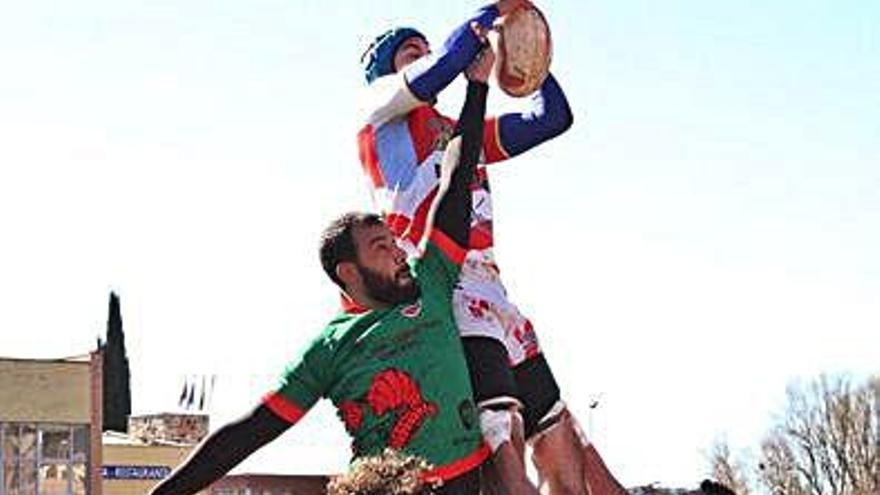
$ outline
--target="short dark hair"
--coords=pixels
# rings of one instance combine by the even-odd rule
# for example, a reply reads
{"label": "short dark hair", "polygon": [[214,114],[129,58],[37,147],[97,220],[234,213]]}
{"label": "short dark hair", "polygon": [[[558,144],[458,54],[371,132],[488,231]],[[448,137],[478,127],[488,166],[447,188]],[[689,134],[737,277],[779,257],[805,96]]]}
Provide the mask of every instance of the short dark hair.
{"label": "short dark hair", "polygon": [[336,266],[342,262],[357,262],[357,248],[354,241],[353,232],[355,228],[376,226],[384,223],[382,217],[373,213],[349,212],[332,221],[324,230],[321,236],[320,247],[320,257],[323,269],[333,282],[344,289],[344,284],[336,273]]}
{"label": "short dark hair", "polygon": [[737,495],[734,491],[725,485],[721,483],[706,479],[701,483],[700,487],[700,491],[705,495]]}

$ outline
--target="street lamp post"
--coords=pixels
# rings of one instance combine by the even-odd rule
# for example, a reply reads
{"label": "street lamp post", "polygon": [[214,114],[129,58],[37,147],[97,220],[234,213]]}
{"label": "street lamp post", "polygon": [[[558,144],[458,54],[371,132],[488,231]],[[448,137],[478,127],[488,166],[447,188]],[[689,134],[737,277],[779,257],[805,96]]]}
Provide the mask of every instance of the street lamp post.
{"label": "street lamp post", "polygon": [[588,430],[589,440],[591,443],[594,442],[593,436],[594,434],[594,412],[601,403],[602,395],[601,393],[590,399],[589,405],[588,418]]}

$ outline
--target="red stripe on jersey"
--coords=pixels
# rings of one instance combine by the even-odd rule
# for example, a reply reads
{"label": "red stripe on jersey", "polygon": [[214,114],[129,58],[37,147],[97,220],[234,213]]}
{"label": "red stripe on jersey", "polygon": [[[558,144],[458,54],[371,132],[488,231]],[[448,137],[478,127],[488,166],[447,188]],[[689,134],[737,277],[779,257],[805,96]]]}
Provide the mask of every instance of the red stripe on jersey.
{"label": "red stripe on jersey", "polygon": [[453,262],[457,265],[462,265],[468,251],[460,246],[443,232],[436,228],[431,230],[429,240],[437,247]]}
{"label": "red stripe on jersey", "polygon": [[[482,154],[482,162],[487,164],[505,160],[510,158],[510,154],[506,151],[501,143],[499,119],[496,117],[489,117],[484,122]],[[450,120],[453,125],[457,125],[457,121]]]}
{"label": "red stripe on jersey", "polygon": [[379,165],[379,160],[376,149],[375,136],[375,131],[372,125],[366,125],[358,134],[358,139],[359,157],[365,172],[369,177],[374,187],[379,188],[384,186],[384,181],[381,169]]}
{"label": "red stripe on jersey", "polygon": [[408,238],[413,242],[417,244],[424,235],[427,221],[427,217],[431,207],[438,192],[438,188],[434,187],[432,190],[419,205],[415,212],[412,224],[409,228]]}
{"label": "red stripe on jersey", "polygon": [[468,456],[443,466],[427,471],[422,474],[422,479],[429,482],[438,480],[447,481],[466,473],[480,466],[491,454],[491,449],[487,444],[483,443],[477,450]]}
{"label": "red stripe on jersey", "polygon": [[483,148],[485,163],[493,163],[511,158],[509,154],[504,148],[501,141],[500,132],[500,127],[498,118],[494,117],[486,120],[484,125]]}
{"label": "red stripe on jersey", "polygon": [[411,222],[410,218],[404,215],[396,213],[388,213],[385,218],[385,222],[396,238],[400,238],[403,237]]}
{"label": "red stripe on jersey", "polygon": [[371,309],[361,305],[352,299],[345,293],[340,293],[341,301],[341,305],[343,312],[350,314],[358,314],[365,313]]}
{"label": "red stripe on jersey", "polygon": [[472,190],[482,187],[480,183],[488,181],[488,173],[485,167],[478,167],[475,174],[476,176],[476,182],[471,185]]}
{"label": "red stripe on jersey", "polygon": [[278,392],[266,395],[263,400],[263,404],[272,411],[275,415],[291,424],[295,424],[305,415],[305,411],[294,403],[289,400]]}
{"label": "red stripe on jersey", "polygon": [[472,226],[469,236],[469,248],[476,250],[484,250],[492,247],[494,243],[491,228],[491,224],[488,230],[479,226]]}
{"label": "red stripe on jersey", "polygon": [[397,213],[389,213],[386,217],[386,223],[394,235],[399,238],[404,238],[416,245],[421,241],[425,231],[425,225],[427,221],[427,216],[438,190],[436,186],[419,204],[414,214],[413,218]]}
{"label": "red stripe on jersey", "polygon": [[434,148],[436,139],[441,129],[441,123],[440,116],[428,105],[416,108],[409,113],[407,121],[409,133],[416,156],[417,164],[422,163],[430,154]]}

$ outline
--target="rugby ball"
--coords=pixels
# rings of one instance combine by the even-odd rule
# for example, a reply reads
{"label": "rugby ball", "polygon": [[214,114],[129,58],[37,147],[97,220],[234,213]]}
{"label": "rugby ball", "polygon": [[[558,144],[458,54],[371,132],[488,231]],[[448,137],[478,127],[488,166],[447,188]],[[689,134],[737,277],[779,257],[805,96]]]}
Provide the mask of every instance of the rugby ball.
{"label": "rugby ball", "polygon": [[494,71],[496,83],[504,92],[513,97],[520,97],[528,95],[539,89],[547,76],[552,56],[552,42],[549,26],[542,12],[531,4],[518,8],[504,16],[494,27],[497,32],[496,61]]}

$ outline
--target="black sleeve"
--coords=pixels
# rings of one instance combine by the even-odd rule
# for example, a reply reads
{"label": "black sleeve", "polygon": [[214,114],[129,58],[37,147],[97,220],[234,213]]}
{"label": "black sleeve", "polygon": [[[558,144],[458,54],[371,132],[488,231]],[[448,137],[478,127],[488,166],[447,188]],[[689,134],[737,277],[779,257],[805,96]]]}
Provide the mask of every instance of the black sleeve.
{"label": "black sleeve", "polygon": [[436,213],[435,226],[460,246],[467,247],[469,243],[472,205],[472,194],[470,188],[474,178],[482,147],[482,142],[488,85],[484,83],[468,80],[466,97],[457,126],[456,135],[462,135],[460,161],[452,174],[448,190],[440,200]]}
{"label": "black sleeve", "polygon": [[195,494],[220,478],[252,453],[276,438],[292,425],[273,414],[265,405],[260,405],[249,414],[238,420],[223,426],[204,440],[187,460],[152,490],[151,495],[186,495]]}

